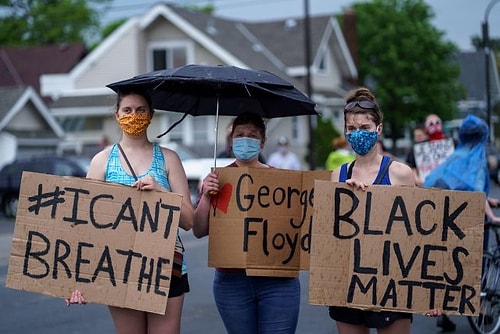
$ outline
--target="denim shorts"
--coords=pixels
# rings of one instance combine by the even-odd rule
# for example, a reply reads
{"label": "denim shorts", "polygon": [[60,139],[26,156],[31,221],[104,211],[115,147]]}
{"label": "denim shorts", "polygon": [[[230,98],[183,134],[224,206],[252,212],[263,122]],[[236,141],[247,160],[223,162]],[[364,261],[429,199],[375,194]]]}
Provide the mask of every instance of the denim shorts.
{"label": "denim shorts", "polygon": [[342,322],[354,325],[363,325],[368,328],[385,328],[389,326],[397,320],[402,319],[408,319],[412,320],[412,314],[410,313],[383,311],[368,311],[352,308],[329,306],[329,314],[332,319]]}

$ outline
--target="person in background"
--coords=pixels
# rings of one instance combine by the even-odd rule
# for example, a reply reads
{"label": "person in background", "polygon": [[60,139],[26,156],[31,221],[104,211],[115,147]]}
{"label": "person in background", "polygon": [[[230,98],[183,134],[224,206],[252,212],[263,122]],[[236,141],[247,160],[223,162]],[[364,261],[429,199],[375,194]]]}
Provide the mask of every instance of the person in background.
{"label": "person in background", "polygon": [[[489,134],[489,129],[485,121],[473,115],[468,115],[464,120],[458,131],[459,141],[458,145],[454,152],[441,164],[434,169],[427,177],[424,183],[424,187],[434,187],[455,190],[484,192],[488,196],[490,185],[490,180],[486,156],[486,146]],[[487,197],[485,204],[485,214],[487,219],[494,223],[500,223],[500,218],[495,215],[492,210],[491,206],[499,203],[497,199]],[[444,332],[454,331],[456,326],[447,316],[443,315],[437,319],[437,326],[441,327]],[[488,250],[489,230],[485,228],[483,250]]]}
{"label": "person in background", "polygon": [[[213,291],[216,305],[228,334],[282,333],[291,334],[295,333],[297,324],[300,305],[300,285],[299,278],[247,276],[245,269],[231,268],[216,268],[213,286]],[[231,134],[233,153],[236,160],[227,167],[243,167],[270,168],[270,166],[259,162],[258,155],[264,147],[266,139],[266,126],[261,116],[255,113],[247,112],[239,115],[234,121]],[[220,186],[217,172],[211,172],[203,180],[202,189],[194,214],[193,234],[198,238],[209,235],[209,214],[211,206],[212,194],[217,194]]]}
{"label": "person in background", "polygon": [[347,162],[351,162],[355,158],[354,154],[350,149],[349,144],[343,135],[339,137],[332,140],[332,144],[333,150],[328,156],[325,165],[326,170],[331,171],[338,167]]}
{"label": "person in background", "polygon": [[[446,138],[442,128],[442,121],[440,117],[435,114],[430,114],[425,117],[424,128],[425,134],[427,138],[423,141],[434,141],[444,139]],[[419,176],[414,154],[414,150],[411,150],[408,155],[406,159],[407,164],[415,171],[414,175],[415,179],[416,186],[422,186],[424,180]]]}
{"label": "person in background", "polygon": [[427,114],[424,124],[424,128],[429,141],[441,140],[446,138],[442,127],[442,121],[440,117],[438,115],[434,114],[429,114],[428,116]]}
{"label": "person in background", "polygon": [[[118,94],[115,115],[116,120],[122,130],[122,137],[118,143],[108,147],[95,155],[92,160],[88,171],[87,178],[128,185],[140,191],[157,191],[178,193],[183,196],[179,225],[184,231],[192,228],[194,216],[186,176],[180,159],[174,151],[167,149],[149,141],[147,135],[147,129],[153,116],[154,110],[149,96],[140,92],[125,92]],[[164,315],[145,312],[131,309],[109,306],[116,333],[121,334],[180,334],[181,316],[185,293],[189,291],[187,271],[183,255],[184,249],[178,233],[175,248],[175,256],[166,311]],[[66,301],[67,305],[76,304],[86,304],[85,299],[81,291],[77,290]]]}
{"label": "person in background", "polygon": [[[412,146],[406,157],[406,163],[411,167],[414,177],[416,186],[422,186],[423,182],[419,176],[419,173],[417,168],[416,165],[414,153],[413,146]],[[413,145],[427,141],[428,139],[427,135],[424,128],[422,127],[416,127],[413,131]]]}
{"label": "person in background", "polygon": [[[383,116],[373,94],[369,89],[362,87],[348,93],[344,110],[345,135],[355,154],[356,159],[337,168],[331,173],[331,182],[344,182],[348,185],[364,191],[372,184],[415,186],[414,179],[410,168],[405,164],[397,161],[393,161],[390,157],[379,154],[376,145],[378,139],[382,133],[383,125]],[[330,317],[335,320],[339,334],[368,334],[371,328],[376,328],[379,334],[401,334],[410,333],[412,314],[408,313],[383,311],[379,312],[360,310],[346,307],[330,306],[329,311]],[[435,309],[428,312],[427,316],[437,316],[441,314],[440,310]]]}
{"label": "person in background", "polygon": [[271,166],[276,168],[292,170],[300,170],[301,166],[300,162],[296,154],[290,151],[288,138],[282,136],[278,138],[278,146],[276,151],[271,154],[267,162]]}
{"label": "person in background", "polygon": [[416,127],[413,131],[413,142],[416,143],[420,143],[428,140],[428,138],[424,128],[420,127]]}
{"label": "person in background", "polygon": [[434,114],[429,114],[428,116],[427,114],[424,124],[424,128],[429,141],[439,140],[444,139],[446,138],[444,133],[443,131],[442,124],[443,124],[441,119],[438,115]]}

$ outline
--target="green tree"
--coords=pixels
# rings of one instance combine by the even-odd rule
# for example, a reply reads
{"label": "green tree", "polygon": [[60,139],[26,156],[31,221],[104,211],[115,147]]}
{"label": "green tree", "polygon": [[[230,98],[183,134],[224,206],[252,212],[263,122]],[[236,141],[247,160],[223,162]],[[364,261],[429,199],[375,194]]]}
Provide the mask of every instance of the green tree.
{"label": "green tree", "polygon": [[[497,66],[497,71],[500,72],[500,38],[490,38],[490,43],[491,49],[494,53],[496,58]],[[475,47],[476,51],[482,51],[484,45],[482,37],[476,35],[471,38],[471,42],[474,47]]]}
{"label": "green tree", "polygon": [[112,0],[0,0],[0,9],[2,13],[0,20],[0,45],[7,46],[34,46],[63,43],[84,42],[89,35],[98,34],[100,26],[99,12],[96,7],[89,5],[92,4],[104,6]]}
{"label": "green tree", "polygon": [[186,8],[199,11],[209,15],[213,14],[215,9],[213,5],[211,4],[208,4],[204,5],[191,5],[185,6]]}
{"label": "green tree", "polygon": [[[327,158],[329,154],[332,150],[332,140],[340,136],[339,132],[336,129],[333,125],[331,119],[319,117],[317,117],[317,124],[314,131],[314,135],[316,162],[316,166],[321,169],[325,167],[325,163]],[[305,157],[306,162],[308,157]]]}
{"label": "green tree", "polygon": [[[475,35],[471,37],[471,42],[474,47],[477,51],[482,50],[484,42],[482,37],[477,35]],[[497,53],[500,51],[500,38],[491,38],[490,36],[490,45],[493,51]]]}
{"label": "green tree", "polygon": [[458,48],[452,43],[443,40],[443,32],[437,30],[430,22],[434,15],[428,5],[422,0],[374,0],[369,2],[354,3],[353,7],[357,16],[357,29],[359,45],[359,81],[374,91],[384,114],[385,135],[394,140],[401,137],[404,129],[414,122],[422,120],[428,113],[436,113],[444,120],[454,118],[457,112],[456,102],[464,93],[458,82],[459,68],[452,60]]}

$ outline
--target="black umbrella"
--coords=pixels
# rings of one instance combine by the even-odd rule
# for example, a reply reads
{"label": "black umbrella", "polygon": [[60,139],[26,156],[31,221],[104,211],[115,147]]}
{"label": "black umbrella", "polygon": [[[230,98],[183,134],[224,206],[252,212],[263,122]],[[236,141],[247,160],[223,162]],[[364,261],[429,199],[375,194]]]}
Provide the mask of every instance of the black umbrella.
{"label": "black umbrella", "polygon": [[[262,70],[243,69],[235,66],[219,66],[187,65],[181,67],[151,72],[139,75],[131,78],[106,85],[117,93],[137,90],[145,90],[150,94],[154,108],[169,111],[184,113],[184,117],[157,138],[164,135],[187,116],[216,115],[216,139],[218,130],[218,115],[236,116],[245,111],[252,111],[257,112],[264,118],[271,118],[306,115],[318,115],[315,109],[315,103],[297,89],[291,83],[272,73]],[[216,156],[217,146],[217,139],[214,150],[214,161]]]}

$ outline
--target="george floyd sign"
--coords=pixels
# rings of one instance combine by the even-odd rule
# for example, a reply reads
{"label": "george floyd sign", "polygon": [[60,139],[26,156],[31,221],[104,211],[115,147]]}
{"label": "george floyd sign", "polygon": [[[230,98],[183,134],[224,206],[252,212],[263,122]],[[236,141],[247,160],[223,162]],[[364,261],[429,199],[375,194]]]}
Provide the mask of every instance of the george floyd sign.
{"label": "george floyd sign", "polygon": [[394,310],[413,313],[424,313],[431,309],[438,308],[449,314],[474,315],[479,314],[480,283],[484,226],[485,193],[377,185],[369,186],[366,191],[357,190],[343,183],[315,181],[314,218],[310,264],[309,299],[310,304],[340,306],[373,310]]}
{"label": "george floyd sign", "polygon": [[23,172],[18,208],[6,283],[8,288],[40,293],[52,296],[68,298],[75,289],[82,291],[87,301],[163,314],[166,310],[182,196],[177,194],[152,191],[138,191],[128,186],[80,178],[55,176],[44,174]]}
{"label": "george floyd sign", "polygon": [[329,180],[331,173],[326,171],[303,172],[266,168],[244,168],[229,167],[218,169],[221,188],[219,193],[212,198],[212,208],[209,214],[210,233],[208,266],[226,268],[245,268],[248,275],[263,276],[296,277],[301,269],[308,269],[311,243],[311,226],[315,179]]}

